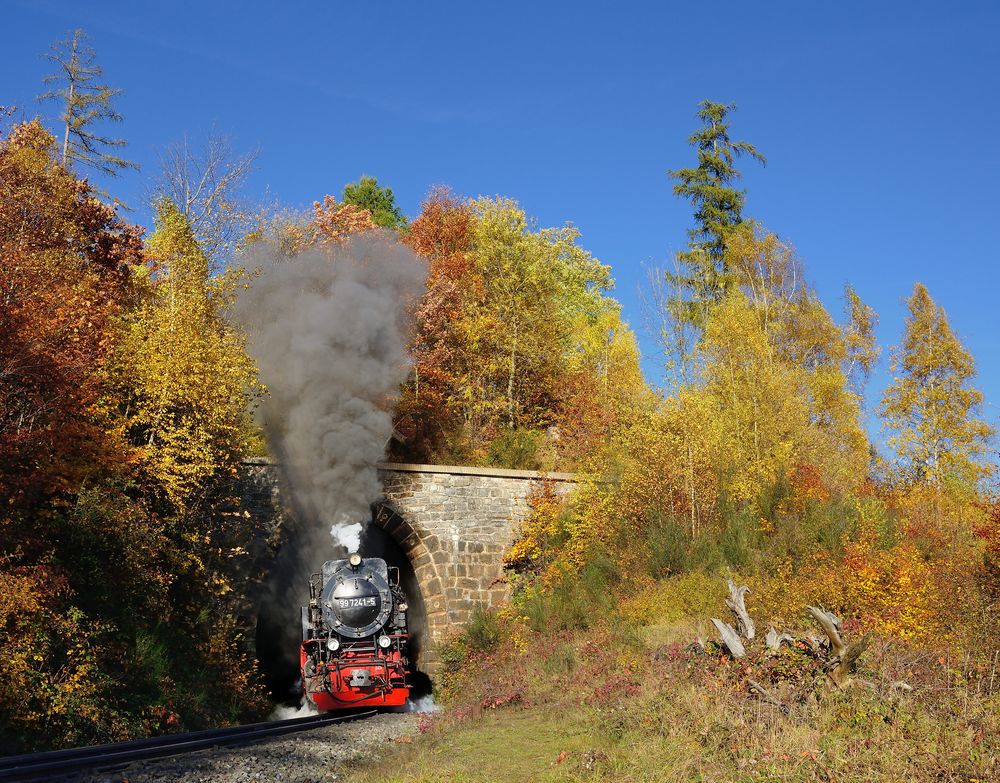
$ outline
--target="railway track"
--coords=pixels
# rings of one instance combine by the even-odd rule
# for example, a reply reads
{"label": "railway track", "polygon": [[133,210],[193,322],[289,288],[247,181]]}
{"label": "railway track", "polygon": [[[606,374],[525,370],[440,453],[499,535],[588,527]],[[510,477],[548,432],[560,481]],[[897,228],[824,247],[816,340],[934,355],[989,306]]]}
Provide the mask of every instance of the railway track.
{"label": "railway track", "polygon": [[226,728],[206,730],[133,741],[5,757],[0,757],[0,781],[39,781],[59,779],[72,773],[90,770],[109,770],[119,768],[136,761],[174,756],[216,747],[245,744],[272,737],[360,719],[376,714],[376,709],[345,715],[316,715],[281,721],[273,721]]}

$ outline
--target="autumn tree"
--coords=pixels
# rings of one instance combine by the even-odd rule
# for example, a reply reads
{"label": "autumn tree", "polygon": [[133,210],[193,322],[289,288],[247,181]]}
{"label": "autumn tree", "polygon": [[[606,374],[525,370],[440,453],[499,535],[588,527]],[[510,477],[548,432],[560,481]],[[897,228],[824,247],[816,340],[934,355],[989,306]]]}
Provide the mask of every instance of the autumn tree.
{"label": "autumn tree", "polygon": [[376,226],[396,230],[401,230],[407,228],[408,222],[396,202],[392,188],[380,187],[376,178],[365,175],[356,182],[345,185],[341,199],[342,204],[349,204],[369,212]]}
{"label": "autumn tree", "polygon": [[726,243],[733,230],[742,224],[745,192],[733,186],[742,177],[735,165],[736,160],[744,155],[764,164],[765,159],[751,143],[730,139],[728,116],[735,106],[706,101],[701,102],[697,116],[704,124],[689,137],[689,143],[697,150],[698,166],[671,170],[668,175],[675,180],[674,194],[691,201],[697,226],[689,231],[690,249],[677,255],[682,270],[677,274],[677,281],[687,292],[685,312],[679,316],[698,325],[703,324],[710,304],[720,298],[733,282],[725,256]]}
{"label": "autumn tree", "polygon": [[257,230],[261,222],[260,210],[253,207],[246,198],[243,191],[259,153],[256,149],[244,154],[236,154],[228,137],[212,133],[201,146],[191,144],[186,134],[181,141],[169,145],[160,156],[160,177],[155,189],[154,200],[166,198],[173,202],[188,221],[196,241],[210,259],[233,255],[247,236]]}
{"label": "autumn tree", "polygon": [[28,508],[55,492],[67,492],[84,476],[98,471],[108,457],[121,450],[105,436],[101,423],[106,414],[103,373],[115,344],[113,324],[129,294],[129,270],[141,259],[141,229],[124,223],[110,206],[101,203],[87,184],[75,178],[55,159],[55,140],[37,121],[16,126],[0,144],[0,406],[0,488],[9,508]]}
{"label": "autumn tree", "polygon": [[40,101],[55,100],[62,106],[60,120],[63,126],[62,163],[66,168],[76,163],[115,177],[124,168],[138,169],[138,165],[116,155],[114,151],[128,145],[124,139],[104,135],[98,127],[103,123],[120,123],[124,117],[115,109],[113,101],[124,91],[102,83],[103,69],[97,62],[96,53],[87,43],[86,33],[81,29],[76,29],[67,38],[52,45],[50,52],[41,55],[55,66],[55,71],[43,80],[51,88],[38,97]]}
{"label": "autumn tree", "polygon": [[[814,466],[827,487],[850,491],[863,478],[868,455],[867,440],[860,425],[859,399],[849,391],[843,369],[845,354],[843,336],[817,300],[811,298],[799,304],[784,323],[769,322],[764,310],[735,290],[712,310],[700,349],[704,392],[708,397],[718,451],[712,457],[731,497],[755,502],[761,493],[789,476],[798,465]],[[785,329],[804,326],[809,332],[789,335]]]}
{"label": "autumn tree", "polygon": [[197,243],[187,219],[171,201],[164,199],[157,204],[156,230],[149,240],[147,250],[154,271],[147,284],[143,304],[131,317],[119,360],[122,381],[127,391],[128,428],[135,443],[143,448],[150,468],[176,509],[189,512],[208,498],[219,480],[231,475],[239,458],[246,453],[250,435],[249,410],[259,391],[254,364],[245,350],[244,336],[226,321],[225,312],[234,295],[235,273],[212,277],[208,258]]}
{"label": "autumn tree", "polygon": [[545,407],[553,375],[577,338],[568,328],[573,319],[597,316],[602,296],[611,284],[609,268],[599,263],[591,254],[577,244],[580,232],[571,226],[533,231],[523,210],[511,199],[476,199],[471,205],[476,218],[472,251],[476,270],[483,280],[483,297],[474,315],[477,338],[487,347],[478,370],[480,387],[485,393],[478,401],[492,415],[501,415],[509,429],[539,423],[536,411]]}
{"label": "autumn tree", "polygon": [[912,479],[938,485],[950,474],[973,482],[988,471],[982,459],[993,430],[977,416],[982,406],[983,393],[970,385],[976,374],[973,357],[953,333],[943,308],[935,303],[924,285],[917,283],[907,303],[908,311],[902,345],[893,352],[891,366],[894,378],[882,397],[880,411],[890,435],[889,442]]}
{"label": "autumn tree", "polygon": [[428,287],[417,309],[417,329],[413,344],[415,367],[397,411],[398,450],[404,456],[494,463],[512,467],[576,465],[609,439],[644,388],[633,334],[621,320],[619,306],[605,294],[612,286],[610,271],[579,245],[579,231],[571,226],[537,229],[514,200],[484,197],[464,204],[440,188],[430,194],[404,240],[429,262]]}
{"label": "autumn tree", "polygon": [[880,354],[880,350],[877,344],[875,332],[879,322],[878,315],[872,307],[864,302],[852,286],[848,285],[845,288],[845,312],[848,322],[845,334],[846,345],[848,353],[848,363],[846,374],[852,390],[860,396],[864,386],[870,378]]}
{"label": "autumn tree", "polygon": [[[0,497],[0,629],[0,736],[12,732],[24,746],[76,744],[123,738],[115,675],[127,667],[123,644],[148,617],[163,617],[168,583],[161,523],[147,509],[134,479],[134,452],[122,436],[113,383],[113,357],[120,343],[119,324],[133,302],[133,272],[142,260],[141,230],[122,221],[112,207],[98,200],[89,185],[63,168],[55,139],[37,121],[15,126],[0,144]],[[131,683],[144,678],[135,666],[129,673]]]}
{"label": "autumn tree", "polygon": [[322,242],[340,242],[350,235],[375,229],[376,225],[370,212],[366,209],[350,203],[338,202],[332,195],[326,195],[322,203],[318,201],[313,203],[313,214],[312,228],[316,235],[311,241],[318,240]]}
{"label": "autumn tree", "polygon": [[[723,255],[731,280],[729,291],[713,305],[702,328],[693,334],[689,322],[677,317],[678,291],[676,287],[660,300],[656,315],[668,349],[676,345],[673,334],[683,334],[688,341],[676,352],[673,394],[665,401],[658,433],[659,449],[674,441],[673,466],[683,466],[683,510],[692,531],[702,529],[704,520],[713,514],[719,492],[750,505],[801,470],[812,471],[827,489],[847,493],[864,477],[869,448],[860,423],[860,385],[851,383],[852,375],[861,378],[877,357],[872,331],[875,314],[853,291],[846,324],[836,323],[810,286],[794,248],[760,226],[747,222],[730,230]],[[708,465],[719,479],[714,487],[703,479]]]}
{"label": "autumn tree", "polygon": [[414,368],[395,411],[395,429],[401,440],[398,447],[408,460],[421,461],[445,458],[461,438],[462,422],[462,380],[470,370],[473,357],[464,315],[482,287],[482,280],[474,271],[470,253],[474,218],[470,207],[443,188],[435,188],[426,198],[404,241],[428,262],[427,288],[416,310],[416,329],[411,345]]}

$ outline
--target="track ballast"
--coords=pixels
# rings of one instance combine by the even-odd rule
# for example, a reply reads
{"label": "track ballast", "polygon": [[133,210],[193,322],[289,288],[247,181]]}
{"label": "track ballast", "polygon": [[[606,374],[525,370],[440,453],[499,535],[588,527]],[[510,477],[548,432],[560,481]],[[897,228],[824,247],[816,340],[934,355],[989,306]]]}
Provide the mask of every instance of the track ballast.
{"label": "track ballast", "polygon": [[364,718],[376,714],[376,709],[345,715],[322,714],[293,719],[267,722],[163,736],[146,739],[6,757],[0,757],[0,781],[41,780],[80,771],[116,769],[136,761],[175,756],[217,747],[250,743],[269,738]]}

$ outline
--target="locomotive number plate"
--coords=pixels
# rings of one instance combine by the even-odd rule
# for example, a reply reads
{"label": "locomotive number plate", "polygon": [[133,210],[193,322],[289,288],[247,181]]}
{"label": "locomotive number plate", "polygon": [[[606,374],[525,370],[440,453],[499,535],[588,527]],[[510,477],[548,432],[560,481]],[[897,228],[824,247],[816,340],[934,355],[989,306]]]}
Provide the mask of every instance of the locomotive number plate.
{"label": "locomotive number plate", "polygon": [[353,598],[338,599],[339,606],[344,609],[360,607],[375,607],[377,599],[374,595],[369,597]]}

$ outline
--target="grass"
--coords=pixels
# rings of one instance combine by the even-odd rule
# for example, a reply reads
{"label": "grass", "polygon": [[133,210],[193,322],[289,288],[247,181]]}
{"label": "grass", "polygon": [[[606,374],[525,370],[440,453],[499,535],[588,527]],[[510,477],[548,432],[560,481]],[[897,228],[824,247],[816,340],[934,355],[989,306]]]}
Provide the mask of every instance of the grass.
{"label": "grass", "polygon": [[959,692],[937,693],[928,704],[929,693],[887,693],[862,687],[846,691],[820,690],[818,697],[793,706],[789,716],[751,696],[720,671],[688,682],[662,668],[659,682],[630,699],[611,704],[532,703],[527,706],[448,717],[375,765],[351,771],[345,780],[371,783],[590,780],[612,783],[713,781],[739,783],[762,781],[867,783],[871,781],[955,781],[983,783],[1000,779],[1000,702],[995,698],[968,703]]}
{"label": "grass", "polygon": [[411,745],[403,745],[374,767],[361,767],[348,772],[345,780],[373,783],[427,783],[448,781],[456,783],[484,783],[530,781],[571,781],[579,779],[578,761],[595,743],[589,721],[578,713],[554,713],[540,705],[530,709],[493,711],[465,719],[444,729],[438,729],[420,737]]}

